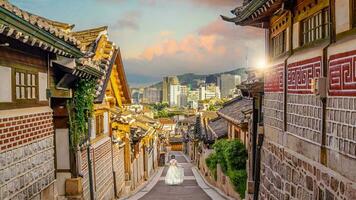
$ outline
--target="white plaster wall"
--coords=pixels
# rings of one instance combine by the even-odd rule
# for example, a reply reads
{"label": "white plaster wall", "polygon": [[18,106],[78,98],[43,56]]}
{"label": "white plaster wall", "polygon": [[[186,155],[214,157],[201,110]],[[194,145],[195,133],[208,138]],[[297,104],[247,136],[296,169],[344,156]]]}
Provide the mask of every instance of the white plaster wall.
{"label": "white plaster wall", "polygon": [[109,133],[109,117],[108,112],[104,112],[103,115],[104,126],[103,129],[104,127],[104,131],[105,135],[107,133]]}
{"label": "white plaster wall", "polygon": [[39,86],[39,100],[42,101],[47,101],[46,95],[47,83],[47,73],[43,73],[39,72],[38,74]]}
{"label": "white plaster wall", "polygon": [[7,67],[0,66],[0,79],[2,82],[0,85],[0,102],[12,102],[12,93],[11,68]]}
{"label": "white plaster wall", "polygon": [[296,22],[298,23],[294,23],[293,26],[293,32],[292,36],[294,37],[292,37],[293,41],[293,49],[298,48],[300,43],[299,40],[300,24],[300,22]]}
{"label": "white plaster wall", "polygon": [[70,169],[69,150],[69,136],[68,129],[56,129],[55,131],[56,145],[56,149],[57,169]]}
{"label": "white plaster wall", "polygon": [[328,48],[328,55],[332,55],[345,52],[352,51],[356,49],[355,45],[356,41],[356,37],[354,36],[351,37],[353,38],[346,38],[342,40],[340,40],[333,44]]}
{"label": "white plaster wall", "polygon": [[312,48],[308,48],[304,50],[298,51],[297,52],[293,54],[293,56],[288,59],[288,64],[292,63],[309,59],[324,55],[323,54],[323,48],[328,45],[326,44],[329,42],[324,42],[326,43],[316,46],[318,47]]}
{"label": "white plaster wall", "polygon": [[90,138],[93,139],[96,137],[96,125],[95,118],[92,118],[91,121],[91,131]]}
{"label": "white plaster wall", "polygon": [[335,18],[336,28],[336,32],[337,34],[348,30],[350,29],[350,7],[350,0],[336,0],[335,3],[335,11],[336,15]]}

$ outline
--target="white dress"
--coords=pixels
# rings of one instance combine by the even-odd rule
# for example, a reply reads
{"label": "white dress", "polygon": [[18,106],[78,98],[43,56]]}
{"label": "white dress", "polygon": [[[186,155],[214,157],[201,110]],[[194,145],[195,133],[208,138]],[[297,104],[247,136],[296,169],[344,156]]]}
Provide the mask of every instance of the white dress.
{"label": "white dress", "polygon": [[182,183],[183,183],[184,177],[184,168],[180,167],[178,164],[177,160],[173,159],[171,159],[169,163],[170,165],[167,172],[165,179],[165,183],[168,185],[178,185]]}

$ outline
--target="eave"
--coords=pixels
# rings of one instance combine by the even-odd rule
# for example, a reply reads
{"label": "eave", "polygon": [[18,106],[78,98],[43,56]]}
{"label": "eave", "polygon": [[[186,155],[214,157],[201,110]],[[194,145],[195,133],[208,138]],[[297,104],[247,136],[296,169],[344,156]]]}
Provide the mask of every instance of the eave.
{"label": "eave", "polygon": [[228,17],[221,15],[221,16],[224,21],[236,23],[234,24],[244,26],[250,25],[248,26],[254,26],[262,28],[267,28],[268,26],[266,18],[270,17],[273,13],[279,9],[280,9],[282,4],[285,0],[254,0],[245,6],[241,7],[239,7],[231,11],[234,15],[237,15],[234,17]]}
{"label": "eave", "polygon": [[70,44],[50,33],[30,23],[11,12],[4,8],[0,6],[0,33],[4,34],[7,36],[12,37],[24,43],[34,46],[38,47],[46,51],[69,57],[73,57],[77,58],[85,56],[78,48]]}

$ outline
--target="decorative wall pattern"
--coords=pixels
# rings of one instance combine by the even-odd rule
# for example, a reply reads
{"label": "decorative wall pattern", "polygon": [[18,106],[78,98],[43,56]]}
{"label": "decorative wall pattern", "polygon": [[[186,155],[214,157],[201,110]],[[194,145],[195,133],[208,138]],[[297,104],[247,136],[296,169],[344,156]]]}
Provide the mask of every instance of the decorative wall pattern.
{"label": "decorative wall pattern", "polygon": [[320,77],[322,73],[321,68],[321,56],[289,64],[288,66],[287,73],[287,85],[288,93],[297,94],[311,94],[311,83],[313,78]]}
{"label": "decorative wall pattern", "polygon": [[338,54],[330,56],[329,65],[329,96],[356,96],[356,51],[349,52]]}
{"label": "decorative wall pattern", "polygon": [[95,148],[94,149],[93,161],[95,182],[95,189],[98,199],[109,198],[114,198],[114,190],[113,185],[114,187],[113,176],[112,162],[111,145],[111,141],[109,137],[109,140],[100,145]]}
{"label": "decorative wall pattern", "polygon": [[265,73],[265,77],[264,88],[265,92],[283,92],[284,80],[284,64],[280,64],[278,65],[273,66]]}
{"label": "decorative wall pattern", "polygon": [[275,93],[265,93],[264,100],[264,124],[271,127],[275,128],[279,130],[283,130],[284,110],[284,101],[283,103],[284,96],[282,92],[277,92]]}
{"label": "decorative wall pattern", "polygon": [[327,99],[326,131],[327,137],[326,146],[331,149],[353,158],[356,159],[356,98],[342,97],[333,97]]}
{"label": "decorative wall pattern", "polygon": [[321,144],[321,135],[322,121],[321,123],[322,114],[321,101],[316,96],[312,95],[304,95],[302,96],[298,94],[287,94],[287,132],[300,138],[307,141],[314,143]]}

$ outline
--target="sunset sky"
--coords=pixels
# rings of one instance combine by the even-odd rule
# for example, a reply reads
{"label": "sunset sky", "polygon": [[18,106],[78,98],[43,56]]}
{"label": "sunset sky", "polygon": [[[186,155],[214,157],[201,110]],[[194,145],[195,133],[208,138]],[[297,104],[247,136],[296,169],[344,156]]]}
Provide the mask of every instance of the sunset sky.
{"label": "sunset sky", "polygon": [[[50,19],[75,24],[75,30],[87,29],[105,25],[109,26],[109,38],[119,46],[124,60],[124,64],[130,85],[135,86],[161,81],[162,76],[192,72],[204,74],[224,71],[246,66],[246,62],[250,66],[256,65],[259,60],[263,59],[264,45],[264,34],[263,30],[247,27],[239,27],[221,20],[219,14],[230,15],[230,10],[241,4],[239,0],[11,0],[9,1],[23,9]],[[245,61],[248,56],[248,62]]]}

